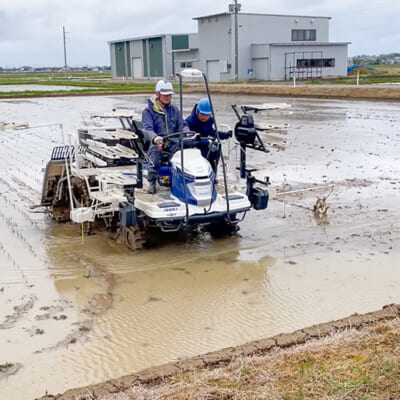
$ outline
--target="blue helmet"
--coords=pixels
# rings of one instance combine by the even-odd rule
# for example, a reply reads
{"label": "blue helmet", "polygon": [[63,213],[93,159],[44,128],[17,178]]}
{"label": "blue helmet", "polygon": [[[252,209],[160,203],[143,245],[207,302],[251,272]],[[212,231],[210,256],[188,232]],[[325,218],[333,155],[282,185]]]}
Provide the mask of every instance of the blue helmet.
{"label": "blue helmet", "polygon": [[198,112],[204,115],[211,115],[212,113],[211,106],[209,101],[208,98],[203,98],[198,102],[197,109]]}

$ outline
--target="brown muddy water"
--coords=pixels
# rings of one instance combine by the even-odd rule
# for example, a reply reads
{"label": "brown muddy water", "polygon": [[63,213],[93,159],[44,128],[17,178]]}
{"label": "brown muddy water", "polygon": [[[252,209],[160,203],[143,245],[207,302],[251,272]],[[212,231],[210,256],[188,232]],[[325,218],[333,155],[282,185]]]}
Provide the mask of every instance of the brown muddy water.
{"label": "brown muddy water", "polygon": [[[334,184],[334,189],[328,199],[328,218],[316,219],[312,211],[316,198],[327,196],[330,190],[324,189],[271,199],[268,210],[251,212],[241,224],[240,236],[229,239],[213,240],[206,233],[157,237],[153,248],[133,254],[103,233],[82,239],[77,226],[53,223],[47,215],[33,211],[29,207],[40,202],[43,171],[53,146],[61,143],[61,123],[65,134],[76,131],[83,113],[109,112],[113,107],[132,107],[139,111],[144,107],[145,96],[111,96],[0,101],[0,122],[30,123],[29,130],[0,130],[0,367],[0,399],[22,400],[102,381],[163,363],[293,330],[314,324],[377,309],[388,303],[400,302],[399,228],[400,148],[400,110],[397,103],[238,97],[236,103],[289,102],[294,115],[270,117],[289,123],[286,150],[272,150],[270,154],[250,153],[250,163],[261,168],[258,177],[269,175],[272,182],[271,192]],[[229,96],[215,96],[218,123],[235,124]],[[185,99],[185,109],[188,114],[197,95]],[[232,165],[237,155],[233,147],[229,161]]]}

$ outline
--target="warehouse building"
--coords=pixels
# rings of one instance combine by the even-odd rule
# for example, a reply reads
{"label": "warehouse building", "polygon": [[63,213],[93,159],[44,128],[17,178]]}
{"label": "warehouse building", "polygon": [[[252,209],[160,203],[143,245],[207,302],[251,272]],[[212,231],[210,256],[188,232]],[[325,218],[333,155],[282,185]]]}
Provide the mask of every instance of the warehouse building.
{"label": "warehouse building", "polygon": [[[295,76],[300,79],[347,75],[348,42],[329,42],[329,25],[331,17],[237,13],[237,24],[234,11],[193,18],[198,24],[198,33],[155,35],[108,42],[110,49],[112,76],[116,78],[122,77],[132,79],[170,78],[183,69],[189,67],[199,68],[206,73],[210,81],[227,81],[236,79],[235,57],[237,48],[237,79],[242,80],[289,80]],[[239,33],[235,42],[235,31]]]}
{"label": "warehouse building", "polygon": [[[164,34],[113,41],[108,42],[110,49],[112,77],[117,78],[119,77],[137,79],[168,77],[174,76],[179,70],[193,65],[194,58],[198,56],[198,35],[193,33],[191,34]],[[178,71],[175,66],[179,66]],[[182,63],[183,67],[179,67]]]}

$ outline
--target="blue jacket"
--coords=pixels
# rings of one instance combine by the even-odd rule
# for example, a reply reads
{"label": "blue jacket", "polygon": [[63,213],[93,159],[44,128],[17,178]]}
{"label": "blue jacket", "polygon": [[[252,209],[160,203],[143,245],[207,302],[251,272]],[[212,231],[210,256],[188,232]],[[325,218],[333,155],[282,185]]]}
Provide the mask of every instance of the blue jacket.
{"label": "blue jacket", "polygon": [[[214,128],[214,120],[211,116],[206,122],[202,122],[198,119],[197,114],[197,104],[193,109],[191,115],[186,118],[185,121],[191,131],[199,133],[202,138],[211,137],[209,138],[216,139],[216,131]],[[233,135],[229,132],[223,132],[219,131],[219,136],[221,140],[227,139]]]}
{"label": "blue jacket", "polygon": [[143,127],[151,143],[155,136],[165,136],[172,133],[183,131],[184,123],[178,108],[170,103],[165,109],[161,108],[156,100],[153,104],[152,100],[148,100],[148,107],[142,112],[142,121]]}
{"label": "blue jacket", "polygon": [[214,127],[213,128],[214,123],[214,119],[211,117],[205,122],[204,123],[200,121],[197,117],[197,106],[195,106],[192,111],[191,115],[186,118],[185,121],[187,124],[190,130],[191,131],[199,133],[201,137],[205,138],[208,137],[215,138],[215,134],[216,134]]}

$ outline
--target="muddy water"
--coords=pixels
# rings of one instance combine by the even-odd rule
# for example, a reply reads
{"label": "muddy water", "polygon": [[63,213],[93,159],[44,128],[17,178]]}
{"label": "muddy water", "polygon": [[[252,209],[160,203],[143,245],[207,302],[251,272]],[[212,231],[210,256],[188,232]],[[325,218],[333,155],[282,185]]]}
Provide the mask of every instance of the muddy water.
{"label": "muddy water", "polygon": [[[205,233],[157,237],[151,250],[133,254],[101,233],[82,239],[76,226],[53,224],[48,217],[29,208],[40,201],[42,173],[53,146],[61,142],[61,123],[65,136],[78,127],[81,113],[108,111],[113,107],[130,106],[139,111],[144,104],[144,96],[116,96],[96,98],[68,98],[0,101],[1,122],[30,122],[30,130],[0,130],[0,363],[23,364],[15,374],[0,380],[0,399],[30,399],[48,392],[53,393],[123,375],[146,367],[237,344],[360,312],[372,311],[388,303],[399,302],[399,213],[400,158],[398,154],[400,113],[397,104],[378,102],[334,101],[242,97],[237,102],[290,102],[294,115],[270,117],[290,123],[286,151],[273,150],[268,155],[251,153],[250,162],[262,168],[257,177],[269,175],[273,184],[272,192],[334,184],[333,193],[326,189],[274,198],[267,211],[250,213],[241,225],[241,236],[231,239],[213,240]],[[219,123],[235,124],[235,118],[229,107],[230,97],[221,96],[214,98]],[[316,198],[328,196],[328,218],[316,219],[311,211]],[[190,111],[194,96],[185,101],[185,112]],[[229,161],[234,163],[236,152],[234,148]]]}

